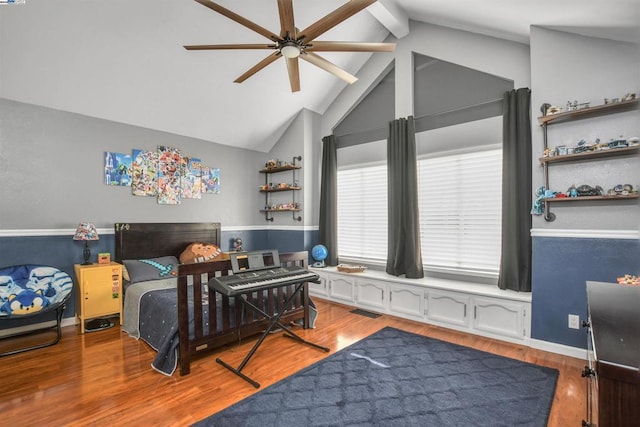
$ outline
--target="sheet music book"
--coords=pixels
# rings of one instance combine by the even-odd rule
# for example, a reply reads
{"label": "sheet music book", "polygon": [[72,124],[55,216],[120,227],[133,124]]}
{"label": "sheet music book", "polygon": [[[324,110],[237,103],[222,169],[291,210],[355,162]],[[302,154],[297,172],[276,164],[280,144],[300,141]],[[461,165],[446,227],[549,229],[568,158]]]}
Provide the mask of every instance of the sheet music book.
{"label": "sheet music book", "polygon": [[233,273],[235,274],[276,268],[280,268],[279,254],[277,249],[269,249],[260,251],[242,252],[230,253],[230,259]]}

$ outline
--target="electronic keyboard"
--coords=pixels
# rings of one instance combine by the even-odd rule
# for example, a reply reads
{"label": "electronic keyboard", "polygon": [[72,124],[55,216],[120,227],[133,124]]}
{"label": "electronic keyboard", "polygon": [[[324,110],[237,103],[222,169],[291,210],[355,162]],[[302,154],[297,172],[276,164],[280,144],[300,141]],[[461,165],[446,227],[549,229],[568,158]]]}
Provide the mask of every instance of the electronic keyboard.
{"label": "electronic keyboard", "polygon": [[292,268],[278,267],[276,268],[242,273],[212,278],[207,284],[216,291],[228,296],[233,296],[254,291],[265,290],[271,288],[304,282],[317,282],[320,275],[301,268]]}

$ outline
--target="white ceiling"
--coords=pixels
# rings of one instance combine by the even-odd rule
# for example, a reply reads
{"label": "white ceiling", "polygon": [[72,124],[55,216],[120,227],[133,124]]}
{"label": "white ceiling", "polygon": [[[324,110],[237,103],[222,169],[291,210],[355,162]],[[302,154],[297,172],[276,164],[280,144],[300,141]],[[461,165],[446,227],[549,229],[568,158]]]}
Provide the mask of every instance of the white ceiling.
{"label": "white ceiling", "polygon": [[[241,84],[232,81],[268,55],[269,51],[185,51],[182,46],[187,44],[263,43],[264,37],[190,0],[27,0],[25,5],[0,6],[0,97],[6,98],[239,147],[268,152],[300,110],[305,108],[322,114],[346,84],[339,79],[304,61],[300,61],[301,92],[291,93],[284,61],[278,60]],[[322,40],[382,41],[389,35],[390,22],[402,23],[403,17],[527,43],[531,24],[577,33],[640,43],[640,0],[381,0],[378,4],[356,15],[318,38]],[[280,31],[276,0],[217,0],[220,4],[276,33]],[[304,28],[343,4],[346,0],[294,0],[296,27]],[[322,53],[326,59],[355,75],[368,58],[370,53]],[[382,19],[377,6],[392,14],[392,19]]]}

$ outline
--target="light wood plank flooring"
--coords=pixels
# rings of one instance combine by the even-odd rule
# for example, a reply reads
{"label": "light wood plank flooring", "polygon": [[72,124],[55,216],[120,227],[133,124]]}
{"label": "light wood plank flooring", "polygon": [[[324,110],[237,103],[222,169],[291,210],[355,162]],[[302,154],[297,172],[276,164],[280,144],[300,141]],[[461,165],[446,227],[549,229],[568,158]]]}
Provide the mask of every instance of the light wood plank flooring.
{"label": "light wood plank flooring", "polygon": [[[192,364],[190,375],[181,377],[177,371],[171,378],[150,369],[150,364],[156,353],[143,342],[134,340],[120,331],[118,327],[80,335],[78,327],[66,327],[61,342],[55,346],[11,356],[0,358],[0,425],[41,426],[106,426],[129,425],[179,426],[190,425],[258,391],[250,385],[215,362],[217,356],[236,367],[254,342],[252,341],[225,348],[200,358]],[[301,336],[330,348],[333,353],[369,335],[385,326],[390,326],[517,359],[558,369],[560,373],[549,426],[579,426],[585,414],[586,384],[580,373],[585,361],[384,315],[374,319],[350,313],[352,308],[316,299],[320,315],[314,330],[298,330]],[[263,388],[329,355],[321,351],[275,335],[268,337],[243,372],[261,383]]]}

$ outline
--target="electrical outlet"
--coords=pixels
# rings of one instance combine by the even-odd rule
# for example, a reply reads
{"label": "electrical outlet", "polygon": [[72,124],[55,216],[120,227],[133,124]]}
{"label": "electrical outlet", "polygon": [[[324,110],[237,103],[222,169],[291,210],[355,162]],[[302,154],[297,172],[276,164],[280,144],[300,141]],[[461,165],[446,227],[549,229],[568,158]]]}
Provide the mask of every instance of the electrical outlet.
{"label": "electrical outlet", "polygon": [[572,329],[579,329],[579,316],[577,315],[569,314],[568,317],[568,327]]}

